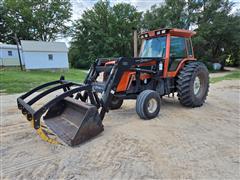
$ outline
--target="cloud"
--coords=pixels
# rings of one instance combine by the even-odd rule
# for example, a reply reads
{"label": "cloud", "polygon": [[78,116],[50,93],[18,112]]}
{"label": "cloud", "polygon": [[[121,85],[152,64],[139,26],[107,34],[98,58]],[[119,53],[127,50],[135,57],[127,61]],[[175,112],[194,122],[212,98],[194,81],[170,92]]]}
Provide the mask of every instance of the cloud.
{"label": "cloud", "polygon": [[[160,4],[164,2],[164,0],[110,0],[110,4],[113,5],[120,3],[129,3],[134,6],[139,10],[137,11],[146,11],[146,10],[151,8],[152,5],[156,4]],[[73,9],[73,14],[72,19],[75,20],[81,17],[81,16],[84,11],[84,10],[91,9],[94,5],[94,4],[98,2],[98,0],[71,0],[72,5]]]}
{"label": "cloud", "polygon": [[93,7],[96,2],[98,2],[98,0],[71,0],[72,8],[73,10],[73,14],[72,19],[74,20],[79,19],[85,10],[90,9]]}
{"label": "cloud", "polygon": [[122,3],[129,3],[134,6],[139,10],[137,11],[145,11],[151,8],[152,5],[157,4],[161,4],[165,1],[163,0],[113,0],[109,1],[113,4]]}
{"label": "cloud", "polygon": [[[114,5],[120,3],[129,3],[134,6],[139,10],[137,11],[142,11],[144,12],[149,9],[154,5],[157,4],[161,4],[166,0],[109,0],[111,5]],[[81,16],[84,11],[84,10],[91,9],[94,5],[94,4],[98,2],[98,0],[71,0],[71,1],[73,8],[73,14],[72,19],[75,20],[81,17]],[[235,11],[238,9],[240,9],[240,1],[238,0],[229,0],[235,4],[233,8],[233,11]]]}
{"label": "cloud", "polygon": [[240,1],[238,0],[232,0],[231,2],[235,3],[234,4],[232,11],[233,12],[237,12],[235,11],[240,10]]}

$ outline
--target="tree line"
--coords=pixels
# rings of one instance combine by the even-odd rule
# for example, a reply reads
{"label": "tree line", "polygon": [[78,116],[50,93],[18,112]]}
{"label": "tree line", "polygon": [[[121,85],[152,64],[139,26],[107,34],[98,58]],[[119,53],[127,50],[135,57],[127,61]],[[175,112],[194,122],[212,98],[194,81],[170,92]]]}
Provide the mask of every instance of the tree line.
{"label": "tree line", "polygon": [[193,37],[193,41],[195,56],[199,59],[207,63],[220,62],[223,66],[227,64],[235,66],[240,66],[240,10],[233,10],[234,4],[228,0],[165,0],[163,3],[155,5],[145,12],[139,12],[137,8],[127,3],[120,3],[113,5],[108,1],[99,1],[90,9],[85,10],[80,18],[71,23],[72,7],[70,0],[0,0],[0,42],[9,43],[15,43],[13,38],[16,33],[20,40],[33,40],[54,41],[57,39],[65,37],[71,37],[69,52],[69,59],[72,67],[81,68],[88,68],[95,59],[101,57],[115,57],[124,56],[129,57],[133,55],[133,41],[132,34],[134,29],[140,32],[144,30],[150,30],[165,27],[170,27],[188,29],[196,31],[197,35]]}

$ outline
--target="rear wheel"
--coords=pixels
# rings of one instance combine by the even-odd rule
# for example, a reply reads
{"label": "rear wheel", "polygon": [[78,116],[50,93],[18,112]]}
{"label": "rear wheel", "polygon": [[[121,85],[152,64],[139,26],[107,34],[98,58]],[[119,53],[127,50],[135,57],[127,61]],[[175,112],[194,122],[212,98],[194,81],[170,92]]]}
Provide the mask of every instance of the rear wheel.
{"label": "rear wheel", "polygon": [[123,103],[123,99],[117,98],[119,97],[113,97],[111,102],[110,103],[109,107],[110,107],[111,110],[119,109],[122,105]]}
{"label": "rear wheel", "polygon": [[177,90],[180,103],[185,106],[190,107],[198,107],[202,106],[206,99],[208,93],[209,85],[209,75],[208,71],[206,67],[203,63],[199,62],[192,62],[190,63],[185,65],[178,75],[177,86]]}
{"label": "rear wheel", "polygon": [[140,118],[146,120],[154,118],[159,114],[160,108],[160,98],[159,94],[155,91],[151,90],[146,90],[142,92],[138,95],[136,102],[136,111]]}

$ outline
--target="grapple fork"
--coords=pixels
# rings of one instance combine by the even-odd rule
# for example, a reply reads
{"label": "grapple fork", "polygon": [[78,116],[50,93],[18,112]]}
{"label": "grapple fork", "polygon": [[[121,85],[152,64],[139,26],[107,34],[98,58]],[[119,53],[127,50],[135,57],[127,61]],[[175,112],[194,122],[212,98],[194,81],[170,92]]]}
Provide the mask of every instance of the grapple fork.
{"label": "grapple fork", "polygon": [[[42,139],[50,143],[55,144],[60,143],[54,138],[52,138],[52,135],[55,135],[68,145],[73,146],[77,145],[97,135],[103,131],[102,119],[99,114],[97,106],[90,103],[84,102],[78,99],[73,98],[75,94],[82,92],[86,92],[91,93],[91,86],[87,85],[79,84],[62,80],[54,81],[40,86],[23,95],[17,99],[18,107],[27,118],[28,120],[32,122],[33,126],[37,131],[37,132]],[[51,100],[36,111],[30,106],[43,97],[62,88],[65,91]],[[42,89],[56,84],[60,84],[44,91],[40,93],[33,98],[26,102],[24,100],[31,95],[37,91]],[[95,103],[100,102],[96,101]],[[96,100],[92,99],[94,101]]]}

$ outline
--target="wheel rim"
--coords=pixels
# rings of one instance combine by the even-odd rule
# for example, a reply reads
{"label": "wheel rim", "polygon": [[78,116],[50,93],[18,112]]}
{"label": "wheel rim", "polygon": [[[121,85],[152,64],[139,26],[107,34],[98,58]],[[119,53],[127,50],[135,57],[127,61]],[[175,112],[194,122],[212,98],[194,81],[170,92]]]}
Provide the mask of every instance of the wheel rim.
{"label": "wheel rim", "polygon": [[201,86],[200,78],[197,76],[194,81],[194,88],[193,86],[194,94],[197,95],[199,93]]}
{"label": "wheel rim", "polygon": [[149,113],[154,113],[157,109],[157,107],[158,105],[156,100],[152,98],[153,99],[150,99],[148,103],[148,107],[147,108]]}

